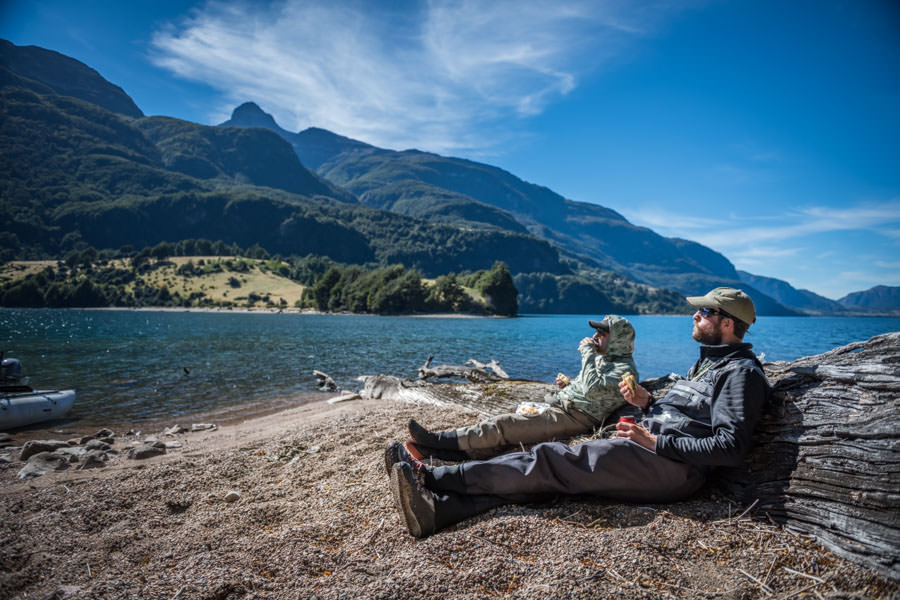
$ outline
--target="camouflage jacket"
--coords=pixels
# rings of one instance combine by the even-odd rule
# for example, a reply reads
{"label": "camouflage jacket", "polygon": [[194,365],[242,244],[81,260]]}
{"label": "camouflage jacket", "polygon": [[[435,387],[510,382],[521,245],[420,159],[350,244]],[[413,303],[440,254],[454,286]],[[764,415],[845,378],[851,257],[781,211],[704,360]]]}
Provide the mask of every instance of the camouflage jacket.
{"label": "camouflage jacket", "polygon": [[572,379],[569,385],[557,392],[557,398],[567,410],[574,408],[586,413],[601,422],[613,411],[626,403],[617,387],[624,373],[631,372],[636,380],[639,380],[638,371],[632,358],[635,335],[634,328],[626,318],[609,314],[610,332],[609,342],[605,355],[600,355],[593,344],[583,343],[578,348],[582,358],[582,365],[578,376]]}

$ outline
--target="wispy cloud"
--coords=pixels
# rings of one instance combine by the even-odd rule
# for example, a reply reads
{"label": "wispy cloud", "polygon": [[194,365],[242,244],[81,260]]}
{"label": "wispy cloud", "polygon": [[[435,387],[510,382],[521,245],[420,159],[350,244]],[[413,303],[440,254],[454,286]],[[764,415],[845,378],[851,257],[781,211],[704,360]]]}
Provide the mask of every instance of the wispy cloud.
{"label": "wispy cloud", "polygon": [[[897,260],[896,232],[900,223],[900,199],[891,199],[880,203],[862,203],[850,206],[836,207],[817,206],[787,210],[780,214],[731,215],[718,213],[716,217],[697,217],[658,209],[620,210],[634,224],[647,226],[664,235],[694,240],[723,253],[739,268],[749,270],[759,269],[758,273],[787,280],[797,287],[810,289],[832,298],[837,298],[852,290],[868,289],[876,282],[896,286],[900,280],[900,264]],[[864,237],[869,251],[844,254],[849,243],[860,236]],[[850,263],[867,267],[854,269],[846,268]],[[823,243],[830,245],[830,250],[821,252]],[[825,242],[817,238],[823,235],[829,236]]]}
{"label": "wispy cloud", "polygon": [[884,202],[861,204],[850,207],[813,207],[794,209],[778,215],[731,218],[700,218],[668,213],[658,210],[624,211],[625,216],[637,224],[646,225],[666,235],[690,238],[717,249],[748,246],[766,242],[783,242],[814,234],[842,231],[861,230],[888,237],[893,237],[900,222],[900,198]]}
{"label": "wispy cloud", "polygon": [[600,2],[534,3],[511,0],[430,2],[403,6],[358,0],[313,1],[308,0],[256,3],[243,0],[234,2],[212,1],[195,10],[187,19],[156,32],[153,38],[153,62],[181,77],[206,84],[223,92],[223,105],[213,108],[212,120],[224,120],[237,103],[254,100],[290,131],[314,125],[382,146],[397,148],[415,147],[441,152],[488,148],[502,142],[511,132],[498,129],[499,116],[533,116],[574,89],[583,74],[601,68],[635,37],[651,34],[675,11],[666,1],[635,3],[619,0]]}

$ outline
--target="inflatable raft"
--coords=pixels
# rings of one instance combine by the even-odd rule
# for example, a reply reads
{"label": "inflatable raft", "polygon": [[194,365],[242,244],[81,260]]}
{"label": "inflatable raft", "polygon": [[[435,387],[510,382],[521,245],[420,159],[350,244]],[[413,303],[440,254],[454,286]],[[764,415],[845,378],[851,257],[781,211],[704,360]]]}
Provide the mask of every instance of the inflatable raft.
{"label": "inflatable raft", "polygon": [[46,391],[32,390],[8,391],[0,387],[0,430],[11,429],[62,417],[70,411],[75,399],[75,390],[58,390]]}
{"label": "inflatable raft", "polygon": [[0,352],[0,430],[7,430],[62,417],[70,411],[75,399],[75,390],[35,390],[26,385],[28,379],[23,376],[21,362],[14,358],[3,358],[3,352]]}

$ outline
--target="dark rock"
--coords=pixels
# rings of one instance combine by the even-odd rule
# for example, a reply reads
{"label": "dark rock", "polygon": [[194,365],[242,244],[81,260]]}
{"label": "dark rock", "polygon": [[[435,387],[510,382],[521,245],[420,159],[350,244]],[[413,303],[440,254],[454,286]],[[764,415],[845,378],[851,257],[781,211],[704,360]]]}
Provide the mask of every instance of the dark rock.
{"label": "dark rock", "polygon": [[68,468],[68,458],[65,456],[45,451],[30,456],[26,465],[18,472],[18,479],[26,479],[36,477],[44,474],[50,471],[64,470]]}
{"label": "dark rock", "polygon": [[93,468],[97,468],[105,466],[108,459],[107,453],[99,450],[91,450],[86,453],[77,468],[77,470],[83,470]]}
{"label": "dark rock", "polygon": [[85,444],[84,448],[89,451],[94,450],[107,451],[111,447],[109,443],[99,439],[92,439]]}
{"label": "dark rock", "polygon": [[19,460],[27,461],[33,456],[39,453],[46,452],[52,452],[61,448],[66,448],[70,447],[68,442],[59,440],[30,440],[24,444]]}
{"label": "dark rock", "polygon": [[95,437],[100,439],[105,438],[115,437],[115,433],[111,430],[105,428],[98,431],[94,436]]}
{"label": "dark rock", "polygon": [[68,446],[68,447],[56,449],[53,453],[61,456],[65,456],[70,463],[78,463],[86,453],[85,449],[81,447],[76,447]]}
{"label": "dark rock", "polygon": [[145,459],[167,453],[166,452],[164,443],[160,448],[155,445],[145,444],[133,448],[129,450],[128,455],[129,458],[139,460]]}

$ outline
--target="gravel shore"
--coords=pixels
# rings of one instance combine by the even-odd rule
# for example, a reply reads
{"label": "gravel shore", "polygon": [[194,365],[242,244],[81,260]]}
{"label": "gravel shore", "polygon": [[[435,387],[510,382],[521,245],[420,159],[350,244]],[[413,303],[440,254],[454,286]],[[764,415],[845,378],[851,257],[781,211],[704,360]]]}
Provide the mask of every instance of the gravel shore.
{"label": "gravel shore", "polygon": [[121,454],[100,469],[56,471],[24,482],[16,477],[23,464],[10,452],[10,462],[0,462],[0,598],[101,598],[152,599],[523,598],[900,598],[900,584],[845,560],[735,504],[711,486],[686,503],[640,506],[617,504],[591,498],[560,498],[549,503],[500,507],[421,541],[408,535],[394,507],[381,457],[386,443],[404,437],[407,418],[414,416],[430,426],[442,428],[476,421],[479,413],[464,407],[366,399],[334,404],[316,402],[245,422],[220,426],[217,430],[158,435],[160,440],[178,441],[162,455],[142,460],[128,459],[125,433],[117,431],[114,446]]}

